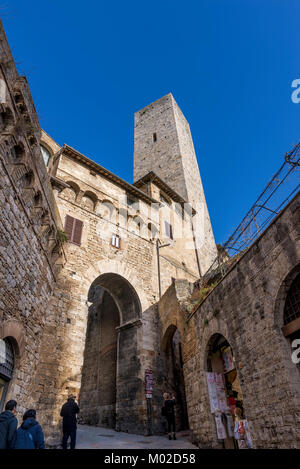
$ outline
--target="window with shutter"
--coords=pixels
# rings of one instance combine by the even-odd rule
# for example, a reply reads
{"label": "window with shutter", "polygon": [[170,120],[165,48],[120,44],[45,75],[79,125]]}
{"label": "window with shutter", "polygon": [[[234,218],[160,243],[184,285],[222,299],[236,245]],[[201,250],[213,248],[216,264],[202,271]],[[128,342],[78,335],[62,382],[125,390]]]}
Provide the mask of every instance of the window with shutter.
{"label": "window with shutter", "polygon": [[173,234],[172,225],[166,221],[165,222],[165,232],[166,236],[167,236],[171,239],[173,239]]}
{"label": "window with shutter", "polygon": [[83,222],[69,215],[66,215],[65,224],[65,232],[67,236],[69,242],[73,243],[80,246],[81,244],[82,231],[83,227]]}

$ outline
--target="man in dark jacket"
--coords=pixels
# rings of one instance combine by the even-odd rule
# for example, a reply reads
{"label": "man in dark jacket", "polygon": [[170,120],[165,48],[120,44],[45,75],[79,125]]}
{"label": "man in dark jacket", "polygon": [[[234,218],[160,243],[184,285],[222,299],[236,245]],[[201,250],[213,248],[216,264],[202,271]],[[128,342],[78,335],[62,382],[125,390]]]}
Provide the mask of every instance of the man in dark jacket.
{"label": "man in dark jacket", "polygon": [[17,427],[18,423],[16,416],[15,418],[17,402],[15,400],[11,400],[6,403],[5,411],[0,414],[0,449],[10,449]]}
{"label": "man in dark jacket", "polygon": [[36,413],[35,409],[30,409],[25,412],[23,418],[23,422],[16,432],[12,444],[12,449],[45,449],[44,441],[44,437],[42,429],[40,425],[36,419]]}
{"label": "man in dark jacket", "polygon": [[164,407],[163,405],[164,410],[163,414],[164,414],[167,420],[168,428],[168,432],[169,440],[171,440],[172,438],[172,430],[173,432],[173,438],[175,441],[176,439],[175,416],[175,408],[176,402],[174,394],[172,395],[172,399],[170,399],[170,397],[169,393],[164,393],[163,398],[164,396]]}
{"label": "man in dark jacket", "polygon": [[67,449],[67,444],[69,436],[71,439],[71,443],[70,448],[75,450],[76,443],[76,439],[77,421],[76,414],[79,413],[79,408],[75,401],[76,396],[70,395],[67,402],[63,405],[60,414],[63,419],[63,436],[62,445],[63,449]]}

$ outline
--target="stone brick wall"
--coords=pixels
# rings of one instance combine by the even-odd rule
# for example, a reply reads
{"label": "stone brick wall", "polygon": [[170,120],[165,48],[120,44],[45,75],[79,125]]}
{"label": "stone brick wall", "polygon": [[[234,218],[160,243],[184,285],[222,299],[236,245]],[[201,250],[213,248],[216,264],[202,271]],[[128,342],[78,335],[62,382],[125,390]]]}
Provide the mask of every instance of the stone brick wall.
{"label": "stone brick wall", "polygon": [[58,270],[57,263],[62,253],[62,247],[57,238],[57,230],[58,224],[55,211],[55,205],[49,180],[39,146],[41,131],[26,79],[18,75],[2,26],[0,23],[0,78],[5,91],[5,96],[1,96],[0,115],[0,205],[1,209],[0,230],[0,338],[9,338],[13,344],[15,356],[15,364],[6,399],[15,398],[18,403],[18,418],[27,408],[34,407],[43,390],[39,385],[37,372],[47,313],[47,304],[50,299]]}
{"label": "stone brick wall", "polygon": [[169,94],[139,111],[135,115],[134,160],[134,180],[136,181],[152,170],[174,190],[193,206],[197,213],[193,218],[193,222],[195,241],[193,241],[197,249],[201,272],[202,276],[211,265],[217,256],[216,248],[205,197],[189,125],[171,94]]}
{"label": "stone brick wall", "polygon": [[217,440],[215,426],[210,410],[205,374],[209,339],[216,333],[222,334],[229,342],[233,350],[244,401],[245,410],[255,448],[299,448],[300,402],[300,371],[291,359],[291,346],[282,333],[284,299],[282,295],[283,286],[292,273],[299,271],[300,251],[299,239],[300,215],[300,195],[298,194],[209,295],[201,305],[188,324],[197,334],[197,344],[190,357],[185,357],[184,369],[190,426],[194,440],[202,447],[222,447],[221,442]]}

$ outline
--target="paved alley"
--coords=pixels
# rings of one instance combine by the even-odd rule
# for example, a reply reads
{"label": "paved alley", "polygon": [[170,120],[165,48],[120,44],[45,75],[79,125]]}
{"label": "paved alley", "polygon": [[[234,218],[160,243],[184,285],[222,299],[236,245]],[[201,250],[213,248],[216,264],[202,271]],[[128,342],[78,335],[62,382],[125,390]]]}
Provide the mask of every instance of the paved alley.
{"label": "paved alley", "polygon": [[76,448],[79,449],[199,449],[189,441],[189,431],[179,432],[177,435],[177,440],[169,440],[167,435],[159,436],[148,436],[138,435],[121,432],[117,432],[111,429],[100,427],[95,427],[84,425],[78,425],[77,436],[77,441]]}

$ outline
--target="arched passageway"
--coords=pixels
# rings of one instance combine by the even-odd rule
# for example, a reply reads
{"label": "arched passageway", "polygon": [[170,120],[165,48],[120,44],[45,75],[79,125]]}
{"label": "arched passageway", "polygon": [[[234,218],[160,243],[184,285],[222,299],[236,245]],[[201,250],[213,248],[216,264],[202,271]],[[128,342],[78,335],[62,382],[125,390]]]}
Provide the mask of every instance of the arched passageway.
{"label": "arched passageway", "polygon": [[171,325],[167,330],[162,341],[162,349],[165,354],[166,377],[164,387],[164,391],[175,395],[176,399],[175,415],[176,417],[176,427],[177,431],[184,430],[189,428],[187,407],[183,367],[182,347],[181,342],[181,336],[179,331],[175,325]]}
{"label": "arched passageway", "polygon": [[114,428],[126,429],[130,416],[127,421],[125,416],[129,412],[127,407],[134,404],[130,400],[134,401],[137,388],[139,365],[137,358],[137,328],[135,324],[138,320],[140,315],[140,304],[138,296],[129,282],[119,275],[110,273],[99,276],[91,285],[88,295],[89,308],[81,386],[79,402],[81,413],[80,419],[83,423]]}

